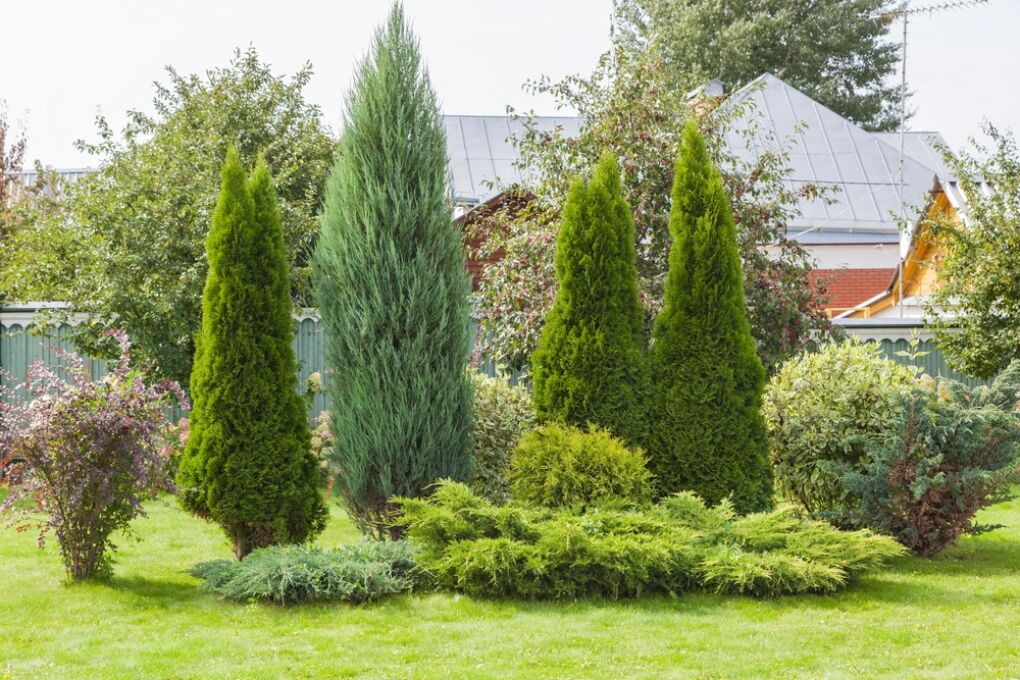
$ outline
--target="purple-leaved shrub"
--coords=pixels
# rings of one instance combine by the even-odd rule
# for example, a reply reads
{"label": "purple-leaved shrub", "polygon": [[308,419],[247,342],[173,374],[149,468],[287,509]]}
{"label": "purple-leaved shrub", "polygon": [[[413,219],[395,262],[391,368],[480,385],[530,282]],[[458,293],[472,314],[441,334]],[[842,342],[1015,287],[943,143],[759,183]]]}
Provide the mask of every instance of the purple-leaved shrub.
{"label": "purple-leaved shrub", "polygon": [[145,515],[141,502],[161,490],[173,488],[159,453],[169,424],[164,411],[174,397],[186,409],[186,398],[175,381],[148,385],[142,373],[129,367],[130,343],[124,331],[106,331],[120,345],[120,359],[114,371],[94,381],[81,358],[72,353],[60,353],[65,365],[62,369],[49,368],[39,361],[31,366],[19,390],[9,392],[7,403],[0,402],[0,469],[5,470],[9,492],[0,509],[19,530],[38,527],[40,548],[48,532],[54,531],[68,577],[76,581],[109,573],[112,533],[125,529],[134,518]]}

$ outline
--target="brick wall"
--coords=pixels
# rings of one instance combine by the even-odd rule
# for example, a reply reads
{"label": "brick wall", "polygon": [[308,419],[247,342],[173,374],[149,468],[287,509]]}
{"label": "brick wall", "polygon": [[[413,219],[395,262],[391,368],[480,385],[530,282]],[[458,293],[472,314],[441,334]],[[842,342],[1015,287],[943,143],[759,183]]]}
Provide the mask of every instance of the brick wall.
{"label": "brick wall", "polygon": [[895,268],[862,268],[858,269],[816,269],[809,274],[813,284],[825,287],[828,302],[823,306],[826,308],[847,308],[855,306],[886,290],[892,280],[896,270]]}

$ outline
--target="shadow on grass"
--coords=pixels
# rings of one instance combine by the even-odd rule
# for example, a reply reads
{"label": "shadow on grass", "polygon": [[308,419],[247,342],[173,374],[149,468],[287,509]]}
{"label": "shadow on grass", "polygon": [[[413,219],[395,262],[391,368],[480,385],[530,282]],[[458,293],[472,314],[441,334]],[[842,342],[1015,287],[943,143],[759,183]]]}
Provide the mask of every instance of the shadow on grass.
{"label": "shadow on grass", "polygon": [[146,599],[177,603],[187,600],[196,600],[208,597],[208,595],[200,591],[197,584],[185,583],[163,579],[157,580],[140,576],[124,577],[113,576],[113,578],[99,583],[113,591],[126,593]]}

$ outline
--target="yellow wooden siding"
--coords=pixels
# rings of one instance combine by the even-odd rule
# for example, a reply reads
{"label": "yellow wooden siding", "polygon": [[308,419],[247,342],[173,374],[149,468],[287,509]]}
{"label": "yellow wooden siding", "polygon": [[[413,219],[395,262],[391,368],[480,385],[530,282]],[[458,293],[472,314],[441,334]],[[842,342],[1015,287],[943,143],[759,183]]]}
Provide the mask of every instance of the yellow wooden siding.
{"label": "yellow wooden siding", "polygon": [[[957,214],[944,192],[940,192],[935,195],[927,212],[927,217],[918,227],[903,267],[903,294],[905,298],[929,295],[938,284],[938,268],[946,254],[945,247],[930,232],[929,223],[940,216],[956,220]],[[857,307],[846,315],[851,318],[869,318],[899,303],[900,287],[898,271],[889,289],[885,294],[868,304]]]}

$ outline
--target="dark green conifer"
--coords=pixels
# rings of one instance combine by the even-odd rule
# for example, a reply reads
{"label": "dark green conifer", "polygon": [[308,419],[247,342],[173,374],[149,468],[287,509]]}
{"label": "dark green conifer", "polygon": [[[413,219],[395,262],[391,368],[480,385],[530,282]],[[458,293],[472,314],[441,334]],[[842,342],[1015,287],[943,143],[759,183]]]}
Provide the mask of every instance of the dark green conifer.
{"label": "dark green conifer", "polygon": [[534,375],[534,402],[538,418],[545,421],[557,421],[584,427],[588,422],[604,427],[634,446],[644,444],[647,419],[647,374],[644,329],[644,314],[638,297],[634,227],[631,210],[623,196],[618,165],[614,157],[606,153],[596,166],[590,182],[576,179],[565,201],[557,244],[556,269],[559,285],[555,302],[548,317],[532,363]]}
{"label": "dark green conifer", "polygon": [[276,198],[268,166],[260,159],[249,182],[235,148],[229,149],[223,170],[221,190],[207,240],[209,270],[203,294],[202,322],[191,380],[190,436],[179,466],[177,482],[185,509],[220,525],[231,541],[238,559],[257,548],[273,544],[305,542],[324,529],[327,514],[319,488],[318,464],[310,452],[309,426],[303,401],[297,393],[297,367],[292,346],[293,325],[287,259]]}
{"label": "dark green conifer", "polygon": [[465,368],[470,354],[469,284],[461,235],[452,224],[452,203],[448,186],[445,131],[434,93],[401,6],[395,4],[385,25],[376,34],[368,57],[358,65],[336,161],[327,185],[320,237],[313,260],[313,278],[324,331],[327,392],[331,400],[334,462],[338,469],[336,484],[351,514],[364,530],[380,535],[388,534],[389,498],[423,496],[439,478],[470,481],[471,388]]}
{"label": "dark green conifer", "polygon": [[734,223],[720,173],[712,163],[694,120],[684,127],[680,156],[675,169],[670,226],[673,239],[662,311],[655,322],[650,353],[654,398],[653,420],[649,435],[648,454],[662,494],[691,489],[712,504],[730,496],[739,512],[768,509],[772,503],[772,479],[761,402],[765,376],[748,323],[742,285],[742,272]]}

